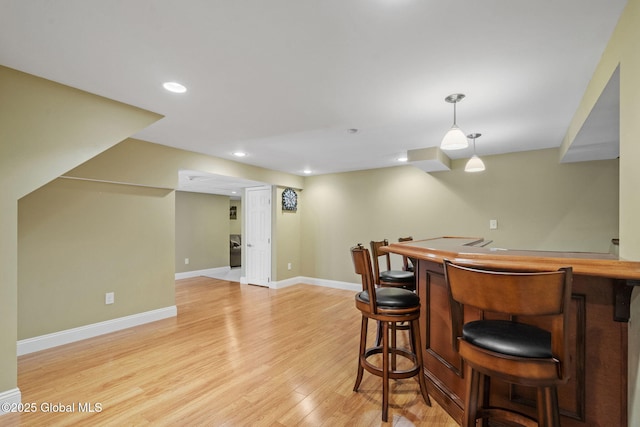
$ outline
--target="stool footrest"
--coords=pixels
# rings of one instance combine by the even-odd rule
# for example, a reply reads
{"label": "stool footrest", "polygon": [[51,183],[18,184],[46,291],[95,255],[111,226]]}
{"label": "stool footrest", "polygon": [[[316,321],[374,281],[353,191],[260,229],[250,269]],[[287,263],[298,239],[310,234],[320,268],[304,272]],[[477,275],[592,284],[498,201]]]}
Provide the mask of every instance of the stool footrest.
{"label": "stool footrest", "polygon": [[[401,379],[410,378],[416,375],[420,372],[420,367],[416,362],[416,357],[414,353],[406,349],[400,348],[389,349],[389,355],[393,354],[404,357],[412,361],[413,365],[411,368],[399,370],[398,369],[389,371],[389,379]],[[368,360],[369,357],[378,354],[383,354],[383,349],[381,345],[367,349],[361,357],[361,361],[365,370],[370,373],[383,378],[384,373],[383,369],[379,366],[372,363]]]}
{"label": "stool footrest", "polygon": [[513,423],[516,423],[525,427],[538,427],[539,425],[536,420],[522,413],[498,407],[489,407],[487,408],[479,409],[477,415],[477,419],[486,418],[499,419]]}

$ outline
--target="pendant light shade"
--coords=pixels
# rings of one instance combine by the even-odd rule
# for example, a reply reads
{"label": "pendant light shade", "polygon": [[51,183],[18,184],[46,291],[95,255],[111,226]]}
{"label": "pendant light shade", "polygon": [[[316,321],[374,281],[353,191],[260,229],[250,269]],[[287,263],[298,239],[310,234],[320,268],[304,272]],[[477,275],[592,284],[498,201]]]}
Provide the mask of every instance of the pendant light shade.
{"label": "pendant light shade", "polygon": [[445,135],[441,143],[440,148],[444,150],[455,150],[467,148],[469,144],[467,138],[462,130],[456,124],[456,103],[460,101],[466,96],[463,94],[452,94],[445,98],[445,101],[454,104],[454,119],[452,127]]}
{"label": "pendant light shade", "polygon": [[465,172],[478,172],[483,171],[486,169],[484,164],[482,160],[478,156],[474,154],[468,161],[465,167]]}
{"label": "pendant light shade", "polygon": [[475,139],[482,135],[478,133],[468,135],[468,139],[469,138],[473,140],[473,145],[474,153],[472,157],[467,161],[465,168],[465,172],[478,172],[486,170],[484,163],[481,158],[478,157],[475,152]]}
{"label": "pendant light shade", "polygon": [[462,130],[458,126],[454,124],[450,130],[446,133],[442,141],[441,145],[441,149],[446,150],[454,150],[463,149],[468,147],[468,143],[467,138]]}

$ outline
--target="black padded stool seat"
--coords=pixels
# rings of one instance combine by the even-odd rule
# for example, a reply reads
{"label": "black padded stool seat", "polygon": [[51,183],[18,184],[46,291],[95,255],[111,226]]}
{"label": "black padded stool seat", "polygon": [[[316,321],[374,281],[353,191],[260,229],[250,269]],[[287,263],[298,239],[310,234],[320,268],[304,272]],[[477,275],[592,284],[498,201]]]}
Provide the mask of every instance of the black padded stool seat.
{"label": "black padded stool seat", "polygon": [[[386,239],[380,241],[371,241],[370,244],[373,261],[373,268],[375,284],[381,287],[399,287],[413,291],[415,290],[415,275],[413,271],[397,270],[392,270],[390,254],[387,252],[382,252],[380,248],[389,244],[388,240]],[[386,270],[382,270],[379,260],[382,256],[384,263]]]}
{"label": "black padded stool seat", "polygon": [[[417,294],[409,290],[397,287],[384,287],[376,288],[373,273],[369,251],[360,244],[350,249],[356,273],[361,276],[363,291],[356,294],[355,299],[356,308],[362,313],[358,365],[358,370],[354,390],[358,390],[365,371],[382,378],[382,420],[386,422],[388,418],[389,394],[389,379],[401,379],[417,377],[420,387],[420,391],[425,403],[430,404],[423,367],[422,345],[419,327],[420,309],[420,300]],[[380,326],[382,344],[378,342],[373,346],[367,348],[368,325],[369,319],[377,321]],[[405,323],[408,327],[409,348],[397,346],[397,332],[401,323]],[[409,361],[409,367],[402,369],[396,363],[396,358],[403,358]]]}
{"label": "black padded stool seat", "polygon": [[483,320],[466,323],[462,329],[462,338],[473,345],[495,352],[518,357],[531,358],[549,358],[553,357],[551,350],[551,334],[547,331],[531,325],[502,320]]}
{"label": "black padded stool seat", "polygon": [[[379,288],[375,290],[376,294],[377,306],[380,308],[410,308],[419,307],[420,301],[417,294],[408,290],[400,288]],[[368,304],[369,304],[370,300],[368,291],[364,291],[357,294],[356,299]]]}
{"label": "black padded stool seat", "polygon": [[410,271],[398,270],[388,270],[380,273],[380,280],[388,284],[391,283],[396,284],[400,286],[405,285],[413,285],[415,281],[415,277],[414,272]]}

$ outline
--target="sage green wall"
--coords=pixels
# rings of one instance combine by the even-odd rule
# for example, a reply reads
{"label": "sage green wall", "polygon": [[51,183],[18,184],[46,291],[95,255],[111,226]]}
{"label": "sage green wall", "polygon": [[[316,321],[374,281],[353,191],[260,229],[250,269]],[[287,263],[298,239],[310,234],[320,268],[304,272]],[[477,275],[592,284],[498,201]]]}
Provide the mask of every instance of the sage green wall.
{"label": "sage green wall", "polygon": [[[201,270],[212,268],[230,266],[229,241],[230,228],[229,213],[230,198],[226,196],[177,191],[175,209],[176,213],[175,230],[176,235],[175,256],[176,273]],[[189,258],[189,265],[185,264],[185,258]]]}
{"label": "sage green wall", "polygon": [[[163,188],[176,188],[178,183],[178,170],[183,169],[194,170],[248,179],[283,186],[301,188],[304,181],[303,177],[265,169],[164,146],[140,140],[129,138],[92,159],[64,174],[65,176],[84,179],[126,183]],[[174,254],[173,258],[178,272],[199,270],[194,264],[184,265],[185,256]],[[278,276],[278,267],[274,260],[279,258],[276,252],[272,261],[274,280],[282,280]],[[229,201],[228,197],[225,212],[225,220],[229,225]],[[242,223],[242,211],[239,209],[237,222]],[[216,267],[207,264],[202,269]],[[290,271],[285,277],[294,277]],[[279,229],[274,219],[272,218],[276,228]],[[228,256],[227,263],[219,266],[228,266]],[[228,240],[229,228],[225,240]]]}
{"label": "sage green wall", "polygon": [[[276,280],[281,281],[302,275],[301,253],[302,217],[304,216],[305,208],[304,195],[303,191],[296,189],[298,197],[298,208],[295,212],[282,210],[282,197],[283,187],[278,187],[276,193],[275,210],[274,263],[275,269],[272,273]],[[288,269],[288,263],[291,263],[291,270]]]}
{"label": "sage green wall", "polygon": [[[447,235],[484,237],[493,241],[495,247],[553,250],[577,250],[609,252],[611,239],[618,236],[618,160],[563,164],[558,163],[556,149],[538,151],[483,157],[487,168],[485,172],[472,174],[463,172],[465,160],[453,161],[453,171],[428,174],[412,166],[404,166],[374,170],[309,177],[305,181],[302,232],[303,275],[313,277],[358,283],[347,251],[352,245],[387,238],[391,240],[410,235],[416,239]],[[498,230],[489,230],[489,219],[498,219]]]}
{"label": "sage green wall", "polygon": [[128,138],[98,156],[66,173],[65,175],[79,178],[127,183],[174,189],[178,186],[178,170],[192,170],[247,179],[272,184],[301,188],[304,178],[299,176],[239,163],[198,153],[182,150],[136,139]]}
{"label": "sage green wall", "polygon": [[640,0],[629,0],[627,5],[609,42],[572,121],[563,142],[562,152],[566,151],[573,141],[592,109],[616,68],[620,66],[620,256],[627,259],[640,260],[640,202],[637,189],[640,181],[640,169],[636,166],[640,155],[640,145],[637,140],[640,132],[640,52],[637,45],[640,38]]}
{"label": "sage green wall", "polygon": [[[18,339],[24,339],[174,305],[174,268],[172,255],[174,244],[174,192],[169,190],[135,186],[66,179],[57,179],[19,200],[18,231]],[[115,304],[105,305],[105,292],[115,292]]]}
{"label": "sage green wall", "polygon": [[17,389],[17,352],[16,348],[18,321],[18,199],[50,181],[66,171],[158,120],[161,116],[11,69],[0,66],[0,164],[0,258],[0,323],[4,331],[0,335],[0,393]]}

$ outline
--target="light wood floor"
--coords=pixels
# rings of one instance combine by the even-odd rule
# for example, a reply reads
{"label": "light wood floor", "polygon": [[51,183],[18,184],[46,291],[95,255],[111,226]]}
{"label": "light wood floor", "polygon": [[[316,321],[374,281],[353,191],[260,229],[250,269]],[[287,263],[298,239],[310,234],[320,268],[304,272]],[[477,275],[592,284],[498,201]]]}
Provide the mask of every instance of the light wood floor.
{"label": "light wood floor", "polygon": [[[20,357],[18,363],[18,381],[23,403],[33,403],[38,412],[0,416],[0,425],[49,426],[77,425],[232,426],[321,426],[426,425],[438,427],[458,426],[435,402],[429,408],[420,398],[418,384],[414,378],[395,382],[391,387],[389,423],[381,423],[381,380],[366,373],[359,392],[352,392],[356,371],[360,315],[353,304],[353,292],[305,285],[274,290],[203,277],[176,281],[177,317]],[[49,404],[74,409],[71,413],[42,412]],[[81,404],[102,407],[99,413],[80,412]]]}

